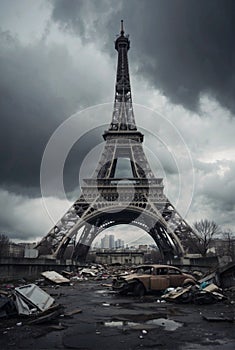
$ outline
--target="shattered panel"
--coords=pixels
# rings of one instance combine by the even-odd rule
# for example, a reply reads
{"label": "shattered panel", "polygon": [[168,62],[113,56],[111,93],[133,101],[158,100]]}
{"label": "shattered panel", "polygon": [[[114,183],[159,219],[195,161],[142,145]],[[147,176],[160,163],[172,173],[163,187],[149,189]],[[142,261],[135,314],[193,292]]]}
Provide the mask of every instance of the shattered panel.
{"label": "shattered panel", "polygon": [[48,294],[40,288],[34,284],[31,284],[27,285],[15,288],[16,293],[20,294],[20,295],[24,300],[25,301],[33,305],[39,309],[40,311],[44,311],[48,309],[54,302],[55,300]]}

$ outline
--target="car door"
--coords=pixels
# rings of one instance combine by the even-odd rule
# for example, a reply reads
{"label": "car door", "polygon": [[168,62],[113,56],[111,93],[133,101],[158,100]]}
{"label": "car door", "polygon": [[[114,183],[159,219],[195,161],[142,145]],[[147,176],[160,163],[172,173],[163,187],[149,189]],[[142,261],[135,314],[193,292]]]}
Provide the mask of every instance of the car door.
{"label": "car door", "polygon": [[150,289],[154,291],[161,290],[163,290],[169,287],[170,283],[167,269],[165,268],[155,268],[157,269],[153,269],[150,279]]}
{"label": "car door", "polygon": [[180,270],[177,269],[172,267],[169,267],[168,270],[169,282],[171,287],[174,287],[181,286],[184,280],[184,277]]}

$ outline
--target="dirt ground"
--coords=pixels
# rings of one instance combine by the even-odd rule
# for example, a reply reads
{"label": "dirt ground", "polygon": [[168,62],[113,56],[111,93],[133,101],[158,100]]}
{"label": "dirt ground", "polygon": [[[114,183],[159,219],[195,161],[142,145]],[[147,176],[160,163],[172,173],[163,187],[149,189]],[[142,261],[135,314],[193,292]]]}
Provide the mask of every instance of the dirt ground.
{"label": "dirt ground", "polygon": [[[38,325],[29,325],[27,318],[0,319],[0,349],[110,349],[114,350],[119,349],[125,350],[138,349],[180,349],[184,350],[199,349],[235,349],[235,322],[230,320],[235,314],[235,305],[227,302],[222,302],[210,305],[177,304],[160,301],[158,295],[150,295],[143,298],[138,298],[131,296],[120,296],[106,287],[102,286],[100,281],[85,281],[69,286],[61,286],[57,288],[53,286],[41,287],[65,307],[55,320]],[[228,321],[206,321],[203,316],[210,317],[224,317]],[[82,312],[65,318],[64,313],[80,308]]]}

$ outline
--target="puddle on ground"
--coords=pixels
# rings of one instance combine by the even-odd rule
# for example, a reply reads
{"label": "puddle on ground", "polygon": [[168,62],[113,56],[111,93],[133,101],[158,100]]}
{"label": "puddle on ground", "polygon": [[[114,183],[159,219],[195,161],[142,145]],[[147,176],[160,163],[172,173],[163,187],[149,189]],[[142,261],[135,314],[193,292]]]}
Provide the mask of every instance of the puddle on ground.
{"label": "puddle on ground", "polygon": [[147,321],[146,324],[153,325],[161,326],[164,327],[165,330],[170,331],[174,331],[183,325],[183,323],[179,322],[177,322],[173,320],[162,318],[157,318],[159,319],[155,319]]}
{"label": "puddle on ground", "polygon": [[108,322],[104,322],[104,326],[109,327],[121,327],[126,326],[137,325],[137,323],[125,321],[110,321]]}
{"label": "puddle on ground", "polygon": [[150,325],[146,325],[143,323],[139,323],[128,321],[108,321],[110,322],[105,322],[101,324],[105,326],[106,327],[114,327],[119,328],[123,330],[131,329],[134,330],[143,330],[144,328],[148,329],[152,329],[157,327],[156,326]]}
{"label": "puddle on ground", "polygon": [[222,350],[220,349],[227,350],[233,350],[234,348],[234,343],[227,339],[223,339],[225,340],[215,340],[215,343],[210,345],[208,344],[203,344],[189,343],[187,342],[179,348],[182,350]]}
{"label": "puddle on ground", "polygon": [[168,319],[164,318],[158,318],[156,319],[152,319],[142,323],[126,321],[114,321],[102,322],[101,324],[107,327],[128,328],[138,330],[136,329],[141,329],[145,328],[147,329],[151,329],[155,328],[159,326],[163,327],[166,331],[174,331],[180,327],[183,326],[183,323]]}
{"label": "puddle on ground", "polygon": [[108,293],[107,289],[105,290],[96,290],[95,293],[98,294],[107,294]]}

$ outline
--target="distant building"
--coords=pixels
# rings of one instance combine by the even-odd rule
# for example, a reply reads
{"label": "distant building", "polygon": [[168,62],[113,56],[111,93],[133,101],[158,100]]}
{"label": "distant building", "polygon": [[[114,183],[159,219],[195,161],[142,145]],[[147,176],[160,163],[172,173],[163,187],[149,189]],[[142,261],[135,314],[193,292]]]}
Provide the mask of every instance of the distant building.
{"label": "distant building", "polygon": [[126,250],[120,251],[108,250],[104,252],[96,252],[96,263],[103,264],[109,264],[107,265],[113,264],[134,265],[139,265],[143,264],[144,260],[144,252],[134,251],[124,251]]}
{"label": "distant building", "polygon": [[114,249],[115,247],[115,239],[114,235],[109,235],[109,247],[110,249]]}
{"label": "distant building", "polygon": [[18,244],[11,242],[10,244],[9,242],[8,255],[10,257],[14,257],[23,258],[24,256],[24,251],[25,249],[23,245]]}
{"label": "distant building", "polygon": [[140,244],[138,247],[139,250],[147,252],[148,248],[148,245],[146,244]]}
{"label": "distant building", "polygon": [[105,235],[101,240],[101,248],[104,249],[109,249],[109,236]]}
{"label": "distant building", "polygon": [[105,235],[102,239],[101,237],[100,246],[98,242],[95,243],[94,248],[96,249],[100,247],[102,249],[118,249],[123,248],[125,247],[125,243],[124,240],[119,239],[115,240],[115,236],[113,235]]}
{"label": "distant building", "polygon": [[17,243],[10,242],[9,244],[8,253],[7,257],[18,258],[37,258],[38,256],[38,250],[33,248],[37,245],[36,244],[35,242],[31,243],[21,243],[15,244]]}
{"label": "distant building", "polygon": [[115,242],[115,248],[119,249],[120,248],[124,248],[124,241],[120,239],[117,239]]}

